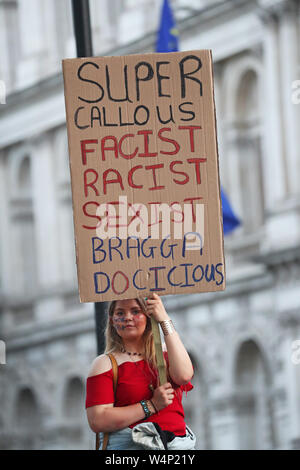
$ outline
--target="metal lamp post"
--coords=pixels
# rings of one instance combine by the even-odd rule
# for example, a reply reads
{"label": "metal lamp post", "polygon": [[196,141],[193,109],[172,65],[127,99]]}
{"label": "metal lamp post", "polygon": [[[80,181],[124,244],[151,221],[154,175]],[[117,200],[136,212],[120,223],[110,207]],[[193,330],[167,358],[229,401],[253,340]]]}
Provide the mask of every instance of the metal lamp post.
{"label": "metal lamp post", "polygon": [[[92,36],[90,19],[89,0],[72,0],[73,22],[76,41],[77,57],[92,57],[93,55]],[[100,354],[104,352],[105,346],[104,330],[106,322],[106,318],[107,302],[98,302],[94,304],[95,306],[95,327],[96,331],[97,353]]]}

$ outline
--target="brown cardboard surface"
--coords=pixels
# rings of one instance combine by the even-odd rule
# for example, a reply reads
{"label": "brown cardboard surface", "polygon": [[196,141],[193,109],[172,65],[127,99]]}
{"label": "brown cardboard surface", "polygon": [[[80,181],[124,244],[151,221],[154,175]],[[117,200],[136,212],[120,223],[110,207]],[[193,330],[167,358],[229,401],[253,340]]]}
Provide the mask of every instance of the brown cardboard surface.
{"label": "brown cardboard surface", "polygon": [[[225,289],[225,271],[223,249],[223,233],[219,178],[211,51],[206,50],[175,53],[65,59],[63,66],[72,191],[79,292],[81,303],[147,296],[153,291],[161,295],[216,291]],[[197,204],[204,204],[204,230],[194,239],[200,243],[190,250],[187,239],[175,237],[173,220],[180,222],[184,215],[176,210],[171,213],[170,233],[163,240],[161,231],[165,216],[150,219],[151,209],[154,214],[155,203],[165,203],[177,210],[177,202],[183,210],[185,203],[193,216]],[[106,212],[95,214],[101,203],[113,203],[118,219],[109,219],[112,226],[124,220],[120,214],[119,196],[127,196],[127,204],[137,204],[127,211],[127,229],[132,230],[141,219],[147,220],[141,204],[148,210],[147,228],[149,237],[154,226],[160,229],[159,238],[135,238],[131,236],[122,239],[117,229],[116,237],[104,238],[96,230],[104,226]]]}

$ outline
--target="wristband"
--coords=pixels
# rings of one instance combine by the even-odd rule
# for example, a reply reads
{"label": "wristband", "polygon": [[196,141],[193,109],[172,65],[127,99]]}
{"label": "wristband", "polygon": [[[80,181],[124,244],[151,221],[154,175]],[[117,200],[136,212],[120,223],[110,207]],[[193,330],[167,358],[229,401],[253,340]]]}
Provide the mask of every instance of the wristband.
{"label": "wristband", "polygon": [[142,407],[145,414],[145,419],[149,418],[151,415],[151,413],[149,409],[146,401],[145,400],[141,400],[140,403]]}
{"label": "wristband", "polygon": [[149,400],[152,406],[156,413],[158,413],[158,410],[154,404],[152,400]]}
{"label": "wristband", "polygon": [[164,321],[161,321],[160,323],[164,336],[167,336],[175,332],[175,329],[172,320],[168,320]]}

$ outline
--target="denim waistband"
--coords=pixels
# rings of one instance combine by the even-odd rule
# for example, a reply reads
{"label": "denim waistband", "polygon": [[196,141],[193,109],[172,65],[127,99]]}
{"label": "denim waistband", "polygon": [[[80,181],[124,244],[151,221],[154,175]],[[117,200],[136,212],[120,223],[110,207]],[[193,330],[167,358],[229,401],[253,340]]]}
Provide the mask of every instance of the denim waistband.
{"label": "denim waistband", "polygon": [[[151,450],[165,450],[165,447],[160,435],[153,423],[142,423],[132,428],[125,428],[119,431],[115,432],[109,434],[109,442],[108,440],[107,450],[141,450],[146,449]],[[166,444],[168,450],[195,450],[196,438],[190,427],[186,426],[186,436],[176,436]],[[103,433],[100,433],[100,443],[99,450],[102,450]]]}

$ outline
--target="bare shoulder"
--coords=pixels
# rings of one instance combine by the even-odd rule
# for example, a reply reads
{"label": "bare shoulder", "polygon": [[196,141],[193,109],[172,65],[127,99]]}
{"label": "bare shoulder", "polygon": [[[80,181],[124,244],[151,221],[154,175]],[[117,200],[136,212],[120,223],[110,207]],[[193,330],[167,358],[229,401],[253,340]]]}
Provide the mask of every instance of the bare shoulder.
{"label": "bare shoulder", "polygon": [[109,357],[105,354],[100,354],[102,355],[97,356],[92,363],[88,374],[88,377],[103,373],[111,369],[112,365]]}

